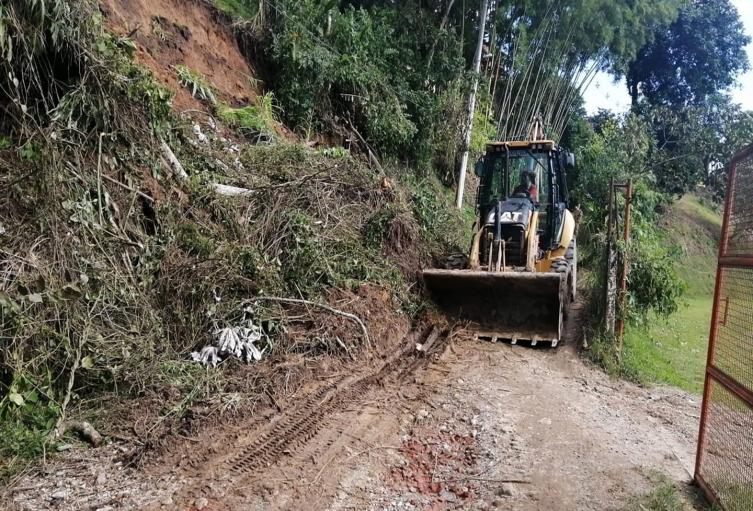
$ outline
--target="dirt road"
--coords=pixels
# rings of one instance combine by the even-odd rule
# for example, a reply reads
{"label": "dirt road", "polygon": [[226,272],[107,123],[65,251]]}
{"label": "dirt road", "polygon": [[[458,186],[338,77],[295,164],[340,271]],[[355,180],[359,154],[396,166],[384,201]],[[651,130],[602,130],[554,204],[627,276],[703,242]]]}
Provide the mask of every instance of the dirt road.
{"label": "dirt road", "polygon": [[[160,461],[137,471],[123,469],[116,446],[101,448],[97,456],[85,452],[51,463],[43,475],[29,475],[5,496],[19,509],[436,509],[587,510],[622,509],[636,496],[651,490],[660,476],[682,485],[691,479],[700,399],[670,388],[647,389],[612,380],[580,359],[573,341],[553,350],[481,342],[457,332],[449,339],[437,332],[416,334],[404,341],[405,353],[396,355],[376,372],[336,378],[260,423],[219,425],[213,430],[191,439]],[[426,335],[433,345],[428,356],[414,356],[414,343],[427,342]]]}

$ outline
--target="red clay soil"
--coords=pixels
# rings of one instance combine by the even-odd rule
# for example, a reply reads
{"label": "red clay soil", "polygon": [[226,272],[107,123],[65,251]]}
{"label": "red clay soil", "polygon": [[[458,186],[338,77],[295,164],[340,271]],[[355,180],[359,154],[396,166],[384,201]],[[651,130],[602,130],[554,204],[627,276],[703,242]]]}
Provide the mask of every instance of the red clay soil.
{"label": "red clay soil", "polygon": [[151,69],[159,81],[175,93],[174,106],[178,112],[193,108],[204,110],[204,106],[185,89],[179,85],[176,72],[172,66],[183,65],[206,76],[214,87],[219,100],[238,106],[253,104],[259,92],[251,80],[255,73],[241,52],[229,24],[218,19],[220,15],[201,0],[101,0],[100,7],[108,21],[108,28],[120,36],[128,36],[137,43],[136,60]]}

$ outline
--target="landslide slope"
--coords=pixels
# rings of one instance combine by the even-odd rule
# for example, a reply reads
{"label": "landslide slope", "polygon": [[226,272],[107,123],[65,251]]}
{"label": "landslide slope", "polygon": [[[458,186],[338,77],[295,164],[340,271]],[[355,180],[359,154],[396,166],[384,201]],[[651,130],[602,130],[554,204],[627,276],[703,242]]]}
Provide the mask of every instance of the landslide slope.
{"label": "landslide slope", "polygon": [[[3,67],[0,83],[0,289],[0,435],[0,470],[6,480],[27,463],[63,444],[77,452],[86,446],[72,433],[57,439],[50,431],[66,428],[62,420],[88,420],[110,440],[123,442],[128,463],[142,463],[167,448],[177,435],[209,426],[220,417],[238,417],[276,408],[297,393],[317,387],[321,370],[350,372],[394,350],[424,306],[416,287],[417,271],[431,256],[462,244],[460,217],[444,212],[447,194],[437,182],[360,157],[366,147],[313,147],[289,132],[278,120],[273,98],[256,77],[247,34],[239,34],[229,18],[204,1],[82,0],[18,6],[0,11],[0,21],[14,50],[2,43]],[[249,364],[230,358],[209,370],[189,360],[189,353],[216,342],[222,328],[259,327],[262,361]],[[319,305],[359,316],[368,331],[368,339],[356,321]],[[276,301],[271,297],[305,299],[309,304]]]}

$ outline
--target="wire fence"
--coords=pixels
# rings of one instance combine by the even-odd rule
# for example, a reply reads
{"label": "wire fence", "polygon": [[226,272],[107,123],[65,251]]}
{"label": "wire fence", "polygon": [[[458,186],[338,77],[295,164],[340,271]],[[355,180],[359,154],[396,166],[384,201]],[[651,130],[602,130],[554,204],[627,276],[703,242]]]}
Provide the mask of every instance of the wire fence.
{"label": "wire fence", "polygon": [[726,511],[753,511],[753,145],[733,157],[729,170],[729,180],[719,255],[703,402],[695,474],[695,479],[709,499]]}

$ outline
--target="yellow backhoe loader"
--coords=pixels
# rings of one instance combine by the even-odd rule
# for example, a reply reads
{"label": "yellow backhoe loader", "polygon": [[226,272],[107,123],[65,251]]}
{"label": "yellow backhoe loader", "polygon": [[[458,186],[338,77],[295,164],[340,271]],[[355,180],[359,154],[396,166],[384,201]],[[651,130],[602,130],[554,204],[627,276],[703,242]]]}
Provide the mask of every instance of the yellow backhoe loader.
{"label": "yellow backhoe loader", "polygon": [[477,195],[477,214],[469,255],[462,269],[428,269],[423,272],[424,282],[437,303],[450,314],[475,323],[478,337],[496,340],[546,342],[555,348],[562,336],[564,316],[576,294],[577,258],[574,216],[569,210],[566,172],[575,168],[575,156],[544,137],[539,124],[532,128],[528,141],[491,142],[487,145],[484,157],[477,162],[474,173],[481,179]]}

